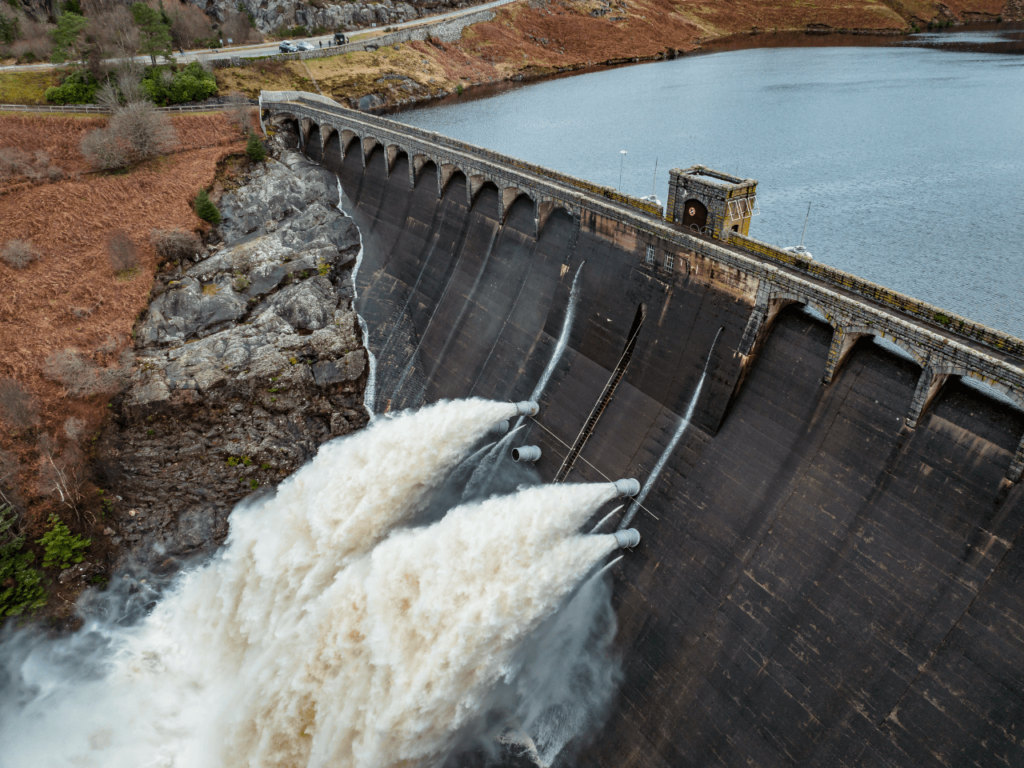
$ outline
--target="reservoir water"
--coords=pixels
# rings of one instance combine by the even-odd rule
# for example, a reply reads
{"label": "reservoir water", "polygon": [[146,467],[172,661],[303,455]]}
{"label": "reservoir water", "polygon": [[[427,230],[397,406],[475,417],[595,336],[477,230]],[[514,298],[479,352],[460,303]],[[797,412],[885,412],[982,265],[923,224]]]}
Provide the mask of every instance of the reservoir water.
{"label": "reservoir water", "polygon": [[[1024,56],[970,51],[963,48],[1016,33],[993,31],[941,35],[949,49],[911,46],[748,49],[600,71],[517,87],[488,98],[462,100],[396,114],[396,119],[611,186],[620,186],[634,195],[650,195],[657,160],[656,194],[665,201],[669,168],[701,164],[758,181],[759,216],[752,221],[751,235],[783,247],[799,242],[809,202],[812,206],[805,243],[816,259],[1019,336],[1024,336],[1024,244]],[[940,38],[914,35],[919,43]]]}

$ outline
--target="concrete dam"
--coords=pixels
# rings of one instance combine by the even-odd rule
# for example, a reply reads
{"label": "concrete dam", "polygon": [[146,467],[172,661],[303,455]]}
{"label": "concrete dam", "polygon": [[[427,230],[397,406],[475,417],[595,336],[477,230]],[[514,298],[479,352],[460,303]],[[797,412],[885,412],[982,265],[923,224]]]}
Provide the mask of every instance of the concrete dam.
{"label": "concrete dam", "polygon": [[669,446],[706,370],[693,417],[632,522],[644,534],[641,546],[614,567],[614,601],[624,678],[605,727],[571,759],[579,766],[987,766],[1024,764],[1024,506],[1020,482],[1024,459],[1024,341],[755,239],[756,182],[703,169],[672,170],[667,208],[442,136],[348,109],[307,93],[263,93],[260,112],[267,128],[294,131],[305,154],[337,173],[363,238],[357,303],[376,362],[375,412],[401,410],[447,398],[528,399],[552,354],[577,285],[568,344],[540,398],[541,409],[515,444],[540,446],[536,469],[545,482],[576,482],[635,477],[644,483]]}

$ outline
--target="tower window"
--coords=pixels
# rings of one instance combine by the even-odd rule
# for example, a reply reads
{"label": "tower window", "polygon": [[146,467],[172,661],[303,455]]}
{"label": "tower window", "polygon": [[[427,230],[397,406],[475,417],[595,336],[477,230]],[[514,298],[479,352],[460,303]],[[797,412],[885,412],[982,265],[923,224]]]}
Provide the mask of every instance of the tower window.
{"label": "tower window", "polygon": [[646,263],[649,265],[653,264],[655,260],[655,249],[653,245],[648,244],[646,247]]}
{"label": "tower window", "polygon": [[674,266],[674,258],[672,254],[667,254],[665,258],[665,268],[671,271]]}

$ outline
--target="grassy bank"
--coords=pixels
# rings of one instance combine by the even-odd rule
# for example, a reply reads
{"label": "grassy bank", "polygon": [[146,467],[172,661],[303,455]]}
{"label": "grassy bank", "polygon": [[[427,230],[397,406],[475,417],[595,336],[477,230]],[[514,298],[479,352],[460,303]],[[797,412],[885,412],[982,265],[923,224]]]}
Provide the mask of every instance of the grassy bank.
{"label": "grassy bank", "polygon": [[8,71],[0,72],[0,103],[9,104],[46,104],[45,93],[47,88],[59,85],[64,73],[59,69],[49,69],[45,70],[17,71]]}

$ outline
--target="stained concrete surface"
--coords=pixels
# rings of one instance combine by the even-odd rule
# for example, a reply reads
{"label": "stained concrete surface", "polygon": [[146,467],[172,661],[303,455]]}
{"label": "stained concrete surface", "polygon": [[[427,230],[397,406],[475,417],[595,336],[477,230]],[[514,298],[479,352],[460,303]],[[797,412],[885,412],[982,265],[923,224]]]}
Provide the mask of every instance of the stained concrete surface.
{"label": "stained concrete surface", "polygon": [[742,362],[735,352],[751,310],[752,299],[684,272],[668,275],[647,267],[631,236],[554,214],[535,240],[531,206],[516,203],[504,223],[496,220],[496,191],[487,185],[469,208],[463,176],[456,174],[438,200],[435,168],[427,164],[412,191],[404,155],[387,176],[380,150],[367,162],[328,143],[324,163],[338,172],[364,239],[359,310],[370,326],[370,347],[378,356],[378,411],[468,395],[517,400],[529,395],[548,361],[565,317],[573,275],[583,262],[581,295],[568,347],[543,395],[541,416],[522,441],[543,446],[540,475],[551,480],[619,361],[639,304],[647,314],[625,375],[574,467],[568,481],[648,475],[675,430],[706,364],[709,374],[694,419],[636,519],[644,543],[615,567],[615,598],[625,679],[607,727],[571,763],[589,766],[979,766],[1024,764],[1024,618],[1021,490],[1003,479],[1024,425],[1024,415],[954,380],[945,387],[914,431],[902,426],[920,369],[869,341],[861,341],[828,387],[821,384],[833,330],[794,306],[783,310],[737,392]]}

